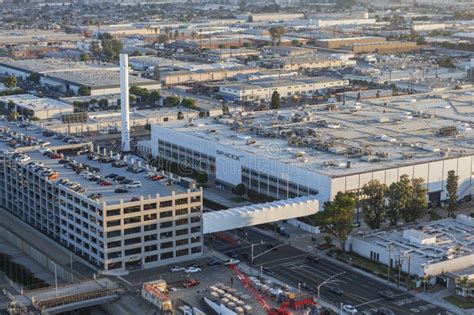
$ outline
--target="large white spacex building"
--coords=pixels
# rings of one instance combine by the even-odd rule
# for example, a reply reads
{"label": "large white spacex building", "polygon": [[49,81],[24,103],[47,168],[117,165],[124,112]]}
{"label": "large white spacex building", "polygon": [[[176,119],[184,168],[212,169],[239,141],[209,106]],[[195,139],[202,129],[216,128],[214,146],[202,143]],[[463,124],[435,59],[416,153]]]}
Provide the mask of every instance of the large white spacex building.
{"label": "large white spacex building", "polygon": [[[298,109],[247,113],[227,117],[189,121],[184,120],[167,124],[152,126],[152,140],[139,143],[141,151],[164,160],[179,163],[182,167],[205,172],[215,180],[217,184],[229,188],[243,182],[249,190],[279,199],[284,199],[307,195],[317,195],[321,202],[332,199],[338,191],[351,191],[356,192],[373,178],[388,185],[399,180],[405,173],[411,178],[423,178],[427,185],[430,202],[437,203],[446,198],[447,172],[454,170],[459,177],[458,197],[470,199],[474,160],[474,133],[471,129],[472,112],[468,100],[471,92],[457,91],[450,93],[448,102],[445,93],[439,96],[423,95],[373,99],[362,103],[339,104],[336,109],[327,110],[326,106],[308,106]],[[456,102],[456,111],[451,107]]]}

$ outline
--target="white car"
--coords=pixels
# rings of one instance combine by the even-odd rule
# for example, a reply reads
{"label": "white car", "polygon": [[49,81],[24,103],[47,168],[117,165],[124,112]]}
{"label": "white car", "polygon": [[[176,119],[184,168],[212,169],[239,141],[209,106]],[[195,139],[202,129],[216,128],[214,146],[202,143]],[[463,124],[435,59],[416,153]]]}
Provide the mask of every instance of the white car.
{"label": "white car", "polygon": [[135,181],[126,185],[127,188],[137,188],[142,187],[142,185],[140,181]]}
{"label": "white car", "polygon": [[194,273],[201,272],[202,270],[201,268],[193,266],[191,266],[185,269],[185,273]]}
{"label": "white car", "polygon": [[180,266],[174,266],[169,270],[172,272],[178,272],[185,271],[185,268]]}
{"label": "white car", "polygon": [[358,311],[354,306],[347,304],[348,305],[343,305],[343,310],[348,313],[350,314],[354,314],[358,313]]}
{"label": "white car", "polygon": [[224,263],[224,265],[235,265],[240,263],[241,262],[237,259],[231,258],[233,259],[231,259]]}

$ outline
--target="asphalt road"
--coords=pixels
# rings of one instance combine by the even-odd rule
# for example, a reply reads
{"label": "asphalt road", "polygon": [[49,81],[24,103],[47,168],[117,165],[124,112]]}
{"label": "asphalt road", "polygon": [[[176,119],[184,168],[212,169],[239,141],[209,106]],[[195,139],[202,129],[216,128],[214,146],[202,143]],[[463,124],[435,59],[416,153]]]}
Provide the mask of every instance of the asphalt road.
{"label": "asphalt road", "polygon": [[[232,245],[225,241],[214,237],[207,237],[207,244],[211,246],[218,251],[247,262],[251,254],[251,244],[254,243],[254,266],[263,268],[263,272],[268,274],[288,284],[316,295],[318,285],[332,276],[343,273],[335,277],[330,285],[340,287],[344,292],[340,296],[331,294],[326,286],[322,286],[320,290],[321,298],[335,305],[348,304],[355,306],[359,312],[383,307],[391,309],[395,314],[421,314],[431,315],[451,313],[437,306],[424,301],[403,290],[397,290],[385,285],[381,282],[365,276],[350,269],[333,264],[330,260],[323,259],[318,263],[311,262],[307,259],[308,253],[301,250],[267,235],[258,232],[253,229],[227,231],[229,235],[237,236],[241,240],[240,244]],[[388,300],[379,296],[379,292],[389,290],[395,293],[394,299]],[[258,257],[270,248],[269,243],[275,246],[281,246]]]}

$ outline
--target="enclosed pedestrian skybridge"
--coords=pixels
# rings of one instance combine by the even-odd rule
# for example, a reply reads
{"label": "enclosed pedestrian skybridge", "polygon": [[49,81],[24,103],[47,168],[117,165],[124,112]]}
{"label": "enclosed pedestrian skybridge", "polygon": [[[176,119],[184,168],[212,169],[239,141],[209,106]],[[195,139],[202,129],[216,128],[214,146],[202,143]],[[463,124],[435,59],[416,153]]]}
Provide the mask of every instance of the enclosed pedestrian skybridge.
{"label": "enclosed pedestrian skybridge", "polygon": [[239,228],[290,219],[314,214],[320,210],[319,199],[315,196],[304,196],[291,199],[277,201],[217,211],[204,213],[203,216],[203,233],[207,234]]}

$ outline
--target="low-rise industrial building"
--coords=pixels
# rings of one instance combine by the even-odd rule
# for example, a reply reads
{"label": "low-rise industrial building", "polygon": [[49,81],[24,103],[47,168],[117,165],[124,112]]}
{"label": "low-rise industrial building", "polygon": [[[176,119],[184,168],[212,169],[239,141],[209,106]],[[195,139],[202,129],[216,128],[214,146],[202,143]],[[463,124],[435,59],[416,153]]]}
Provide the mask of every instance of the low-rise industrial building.
{"label": "low-rise industrial building", "polygon": [[259,14],[246,14],[236,15],[236,18],[239,19],[245,20],[249,22],[261,22],[284,21],[300,19],[304,18],[304,14],[302,13],[292,13],[294,14],[286,13],[263,13]]}
{"label": "low-rise industrial building", "polygon": [[[103,95],[116,93],[120,93],[119,74],[119,68],[94,64],[87,64],[51,59],[39,59],[15,60],[8,58],[2,58],[0,61],[0,74],[9,75],[25,80],[32,74],[39,74],[41,85],[64,92],[71,92],[78,95],[81,91],[81,88],[85,88],[90,91],[90,95]],[[156,81],[131,75],[129,78],[130,85],[134,85],[154,90],[161,89],[160,83]]]}
{"label": "low-rise industrial building", "polygon": [[[332,199],[339,191],[356,193],[372,179],[388,185],[397,181],[405,174],[412,178],[422,178],[426,184],[429,201],[434,204],[447,199],[446,184],[448,171],[454,170],[459,177],[458,197],[469,200],[472,194],[472,182],[471,171],[474,167],[474,133],[470,127],[474,122],[474,111],[470,105],[473,90],[458,91],[380,98],[335,104],[328,111],[328,105],[306,106],[298,109],[245,113],[240,116],[184,121],[152,126],[152,139],[145,144],[155,157],[186,165],[193,169],[205,172],[221,186],[230,188],[242,183],[249,189],[275,198],[282,199],[311,194],[318,195],[321,202]],[[234,87],[242,92],[248,87],[244,85],[242,89]],[[455,111],[450,104],[457,107]]]}
{"label": "low-rise industrial building", "polygon": [[353,52],[354,54],[375,53],[383,54],[396,53],[408,52],[420,49],[421,47],[415,42],[388,41],[385,41],[377,43],[356,43],[348,45],[341,45],[340,48],[346,50]]}
{"label": "low-rise industrial building", "polygon": [[[35,123],[41,127],[53,131],[67,134],[100,133],[104,134],[118,132],[121,127],[121,113],[116,111],[104,111],[100,112],[88,112],[87,119],[83,121],[63,123],[61,119],[53,119],[43,120]],[[163,107],[159,109],[141,110],[134,110],[130,112],[130,128],[141,127],[153,124],[159,124],[167,122],[171,122],[183,119],[184,120],[194,119],[199,117],[199,111],[182,107],[172,108]]]}
{"label": "low-rise industrial building", "polygon": [[193,71],[182,70],[180,71],[174,71],[166,72],[161,74],[161,78],[162,82],[166,85],[188,84],[201,82],[214,81],[220,81],[235,77],[235,76],[243,74],[250,74],[255,73],[259,71],[259,69],[254,67],[240,66],[241,67],[225,68],[205,69]]}
{"label": "low-rise industrial building", "polygon": [[383,37],[376,37],[365,36],[361,37],[353,37],[337,38],[319,39],[315,41],[315,44],[320,47],[331,49],[336,49],[342,47],[340,46],[345,46],[360,43],[377,43],[384,42],[386,39]]}
{"label": "low-rise industrial building", "polygon": [[64,114],[73,113],[74,109],[72,105],[63,102],[48,98],[41,98],[28,94],[22,94],[20,95],[4,96],[0,98],[0,105],[2,105],[4,109],[17,112],[18,114],[30,119],[37,119],[41,120],[46,119],[60,118]]}
{"label": "low-rise industrial building", "polygon": [[434,277],[468,268],[474,267],[474,219],[465,215],[459,215],[455,218],[449,218],[421,224],[407,229],[375,232],[362,236],[350,236],[346,248],[362,256],[385,265],[389,265],[394,270],[400,268],[402,272],[422,278],[432,277],[431,282],[435,282]]}
{"label": "low-rise industrial building", "polygon": [[275,91],[279,93],[280,97],[285,98],[304,96],[311,96],[315,94],[324,92],[330,89],[336,88],[348,84],[345,80],[323,77],[309,77],[299,76],[297,77],[284,79],[278,78],[269,78],[261,80],[250,80],[243,83],[223,85],[219,87],[219,92],[226,100],[233,101],[270,100]]}
{"label": "low-rise industrial building", "polygon": [[272,59],[266,60],[262,62],[263,65],[267,65],[275,69],[282,69],[292,71],[297,71],[312,70],[323,69],[338,68],[350,66],[354,66],[357,62],[354,60],[348,60],[332,58],[323,58],[315,56],[300,56],[298,57],[288,57],[276,59]]}

